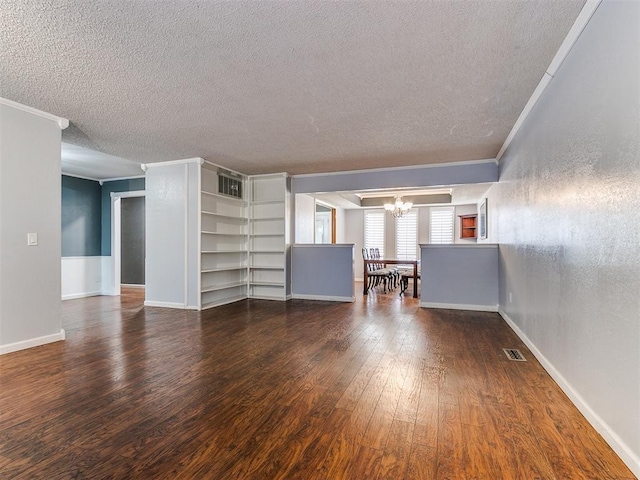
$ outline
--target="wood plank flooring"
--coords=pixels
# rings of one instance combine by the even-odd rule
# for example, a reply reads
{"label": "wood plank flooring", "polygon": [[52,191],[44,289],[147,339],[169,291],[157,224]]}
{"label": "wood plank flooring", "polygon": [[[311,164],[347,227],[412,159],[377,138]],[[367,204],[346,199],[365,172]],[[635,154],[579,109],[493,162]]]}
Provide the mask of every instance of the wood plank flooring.
{"label": "wood plank flooring", "polygon": [[[63,323],[68,340],[0,357],[0,479],[134,478],[155,479],[559,479],[630,479],[635,478],[571,403],[497,314],[420,309],[416,299],[373,293],[350,304],[304,301],[277,302],[250,300],[199,313],[142,307],[142,291],[127,290],[121,297],[98,297],[63,302]],[[503,355],[502,348],[520,348],[528,362],[511,362]]]}

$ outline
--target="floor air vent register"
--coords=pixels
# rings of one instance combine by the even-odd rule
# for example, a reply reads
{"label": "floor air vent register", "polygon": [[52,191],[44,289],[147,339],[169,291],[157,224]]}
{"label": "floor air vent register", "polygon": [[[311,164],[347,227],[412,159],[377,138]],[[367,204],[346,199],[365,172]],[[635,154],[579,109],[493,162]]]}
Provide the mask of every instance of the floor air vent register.
{"label": "floor air vent register", "polygon": [[526,361],[526,360],[523,356],[520,351],[516,349],[512,349],[504,348],[503,350],[508,359],[514,361]]}

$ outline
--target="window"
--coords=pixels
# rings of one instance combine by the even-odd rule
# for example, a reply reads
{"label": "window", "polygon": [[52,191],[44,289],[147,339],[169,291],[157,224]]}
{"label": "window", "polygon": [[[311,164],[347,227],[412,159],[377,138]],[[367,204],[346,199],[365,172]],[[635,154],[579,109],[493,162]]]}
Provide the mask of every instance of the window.
{"label": "window", "polygon": [[453,222],[454,216],[454,207],[432,207],[430,210],[430,244],[454,244],[454,226]]}
{"label": "window", "polygon": [[411,211],[402,217],[396,219],[396,258],[403,260],[417,260],[417,214],[415,211]]}
{"label": "window", "polygon": [[372,248],[379,248],[381,258],[384,258],[384,244],[385,222],[385,212],[378,210],[365,210],[364,233],[365,238],[364,245],[368,252]]}

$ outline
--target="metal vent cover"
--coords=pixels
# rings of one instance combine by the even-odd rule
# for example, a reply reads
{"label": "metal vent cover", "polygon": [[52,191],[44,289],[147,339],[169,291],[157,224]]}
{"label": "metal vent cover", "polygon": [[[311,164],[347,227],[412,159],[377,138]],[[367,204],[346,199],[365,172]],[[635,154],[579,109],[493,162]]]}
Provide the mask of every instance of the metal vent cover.
{"label": "metal vent cover", "polygon": [[233,197],[238,198],[242,198],[242,180],[238,178],[231,178],[230,176],[224,175],[219,172],[218,177],[218,189],[219,193]]}
{"label": "metal vent cover", "polygon": [[503,350],[508,359],[514,361],[526,361],[526,360],[519,350],[515,349],[503,348]]}

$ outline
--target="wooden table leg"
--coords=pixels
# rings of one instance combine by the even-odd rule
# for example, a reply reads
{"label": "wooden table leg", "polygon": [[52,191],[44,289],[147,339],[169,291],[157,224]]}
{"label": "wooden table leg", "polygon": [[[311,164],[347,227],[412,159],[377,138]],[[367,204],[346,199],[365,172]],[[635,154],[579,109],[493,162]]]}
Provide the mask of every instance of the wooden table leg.
{"label": "wooden table leg", "polygon": [[363,289],[363,295],[367,295],[368,293],[368,271],[366,262],[365,260],[364,265],[363,280],[364,284]]}
{"label": "wooden table leg", "polygon": [[418,273],[417,264],[413,264],[413,297],[416,298],[418,297]]}

